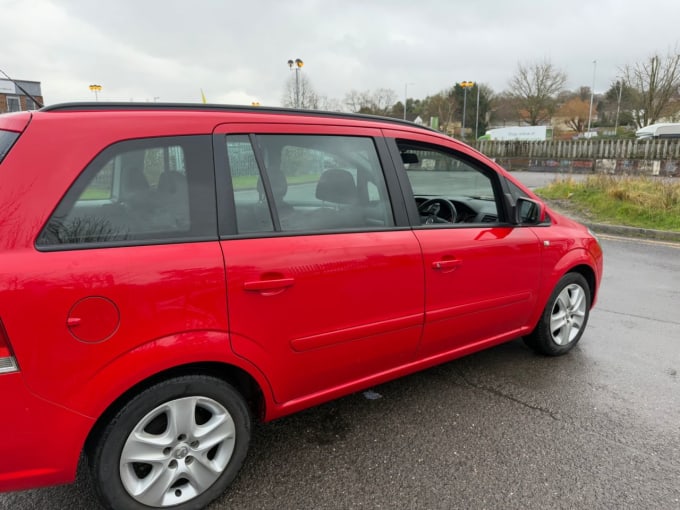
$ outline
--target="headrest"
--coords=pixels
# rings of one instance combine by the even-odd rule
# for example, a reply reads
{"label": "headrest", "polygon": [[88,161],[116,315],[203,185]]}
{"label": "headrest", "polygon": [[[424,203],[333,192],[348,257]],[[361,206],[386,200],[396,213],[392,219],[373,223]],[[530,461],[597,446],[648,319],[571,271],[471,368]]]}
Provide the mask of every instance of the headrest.
{"label": "headrest", "polygon": [[157,187],[158,191],[169,193],[176,193],[180,187],[180,189],[186,186],[186,176],[178,171],[165,171],[160,174]]}
{"label": "headrest", "polygon": [[342,169],[328,169],[322,173],[318,182],[316,190],[316,198],[320,200],[337,204],[352,204],[357,203],[357,189],[352,175],[348,170]]}
{"label": "headrest", "polygon": [[126,192],[145,191],[149,189],[149,184],[141,169],[134,167],[125,169],[122,175],[122,182],[123,188]]}

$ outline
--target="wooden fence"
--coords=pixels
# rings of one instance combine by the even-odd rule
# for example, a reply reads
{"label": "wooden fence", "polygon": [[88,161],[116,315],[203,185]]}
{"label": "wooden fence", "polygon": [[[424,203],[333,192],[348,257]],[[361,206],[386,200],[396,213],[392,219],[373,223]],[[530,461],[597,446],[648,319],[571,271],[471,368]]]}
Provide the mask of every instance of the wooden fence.
{"label": "wooden fence", "polygon": [[649,139],[644,141],[633,140],[586,140],[564,141],[498,141],[484,140],[471,143],[475,148],[489,157],[495,158],[566,159],[603,159],[680,160],[680,139]]}

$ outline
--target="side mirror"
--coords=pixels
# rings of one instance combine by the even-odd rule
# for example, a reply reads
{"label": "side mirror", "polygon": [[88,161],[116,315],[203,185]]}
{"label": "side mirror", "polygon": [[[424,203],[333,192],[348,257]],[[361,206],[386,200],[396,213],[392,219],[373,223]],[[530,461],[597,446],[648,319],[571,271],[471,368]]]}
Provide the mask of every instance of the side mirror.
{"label": "side mirror", "polygon": [[516,200],[513,210],[514,214],[514,223],[518,225],[537,225],[543,223],[546,218],[546,212],[545,205],[538,201],[523,197],[521,197]]}

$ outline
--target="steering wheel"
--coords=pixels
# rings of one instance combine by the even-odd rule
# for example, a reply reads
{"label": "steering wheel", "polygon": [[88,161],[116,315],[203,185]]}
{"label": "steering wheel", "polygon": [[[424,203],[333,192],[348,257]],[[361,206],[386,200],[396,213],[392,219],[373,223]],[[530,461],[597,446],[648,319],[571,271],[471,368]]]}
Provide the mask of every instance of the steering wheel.
{"label": "steering wheel", "polygon": [[424,224],[443,223],[455,223],[457,219],[457,211],[454,204],[450,200],[443,198],[437,197],[426,200],[418,205],[418,210],[421,217],[426,217]]}

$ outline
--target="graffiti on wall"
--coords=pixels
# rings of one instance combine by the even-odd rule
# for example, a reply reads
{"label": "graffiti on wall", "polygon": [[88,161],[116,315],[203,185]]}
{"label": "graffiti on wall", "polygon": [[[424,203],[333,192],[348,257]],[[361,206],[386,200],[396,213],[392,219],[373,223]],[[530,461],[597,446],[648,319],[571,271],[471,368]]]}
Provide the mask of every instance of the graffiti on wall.
{"label": "graffiti on wall", "polygon": [[499,164],[508,170],[543,172],[572,173],[598,173],[666,176],[680,176],[680,160],[650,160],[628,159],[542,159],[516,158],[494,158]]}

